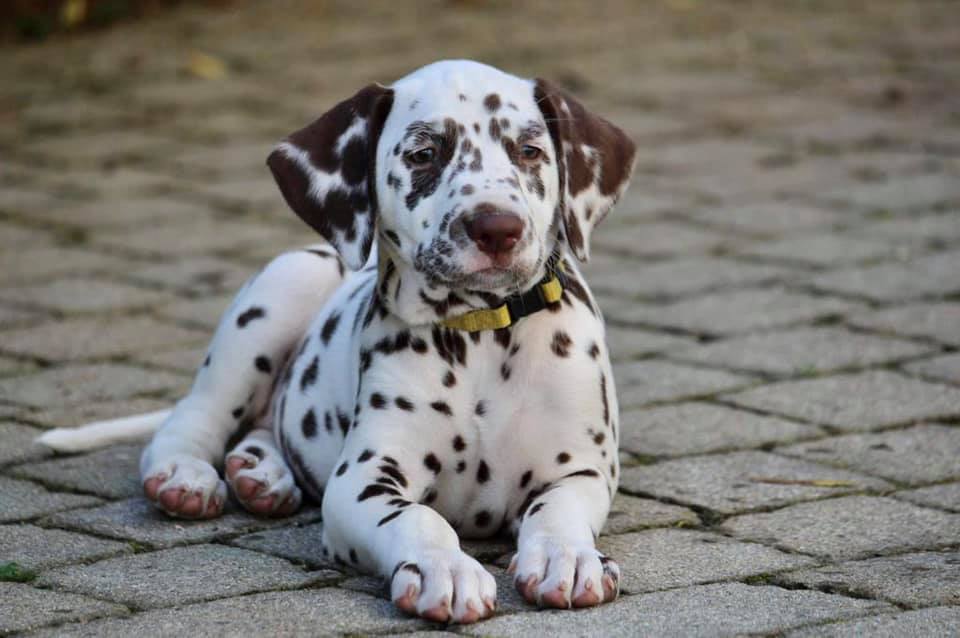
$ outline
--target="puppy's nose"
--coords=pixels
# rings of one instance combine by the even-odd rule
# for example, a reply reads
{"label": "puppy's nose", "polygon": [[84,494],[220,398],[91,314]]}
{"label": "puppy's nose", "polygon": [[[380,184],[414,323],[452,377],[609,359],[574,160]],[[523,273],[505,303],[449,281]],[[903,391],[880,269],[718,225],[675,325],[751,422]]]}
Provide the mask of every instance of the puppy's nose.
{"label": "puppy's nose", "polygon": [[524,223],[519,217],[513,214],[496,211],[479,211],[473,216],[465,220],[465,227],[467,235],[473,240],[481,251],[493,256],[510,252],[520,239],[524,229]]}

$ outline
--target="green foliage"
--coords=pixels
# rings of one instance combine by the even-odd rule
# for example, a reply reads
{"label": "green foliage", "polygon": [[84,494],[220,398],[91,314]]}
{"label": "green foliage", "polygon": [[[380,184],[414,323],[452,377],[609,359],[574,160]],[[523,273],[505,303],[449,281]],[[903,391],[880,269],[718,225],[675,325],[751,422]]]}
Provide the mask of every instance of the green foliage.
{"label": "green foliage", "polygon": [[36,578],[36,573],[32,571],[23,568],[15,562],[0,563],[0,581],[13,582],[30,582]]}

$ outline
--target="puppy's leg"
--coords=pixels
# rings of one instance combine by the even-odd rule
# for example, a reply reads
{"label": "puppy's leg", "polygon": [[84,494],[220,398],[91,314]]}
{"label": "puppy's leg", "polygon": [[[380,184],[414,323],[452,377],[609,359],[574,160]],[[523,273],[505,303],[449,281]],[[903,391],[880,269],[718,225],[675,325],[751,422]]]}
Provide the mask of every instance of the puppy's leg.
{"label": "puppy's leg", "polygon": [[403,611],[439,622],[471,623],[491,615],[495,608],[496,584],[492,576],[474,559],[461,550],[456,532],[439,513],[427,506],[416,502],[430,484],[424,477],[422,458],[400,454],[403,446],[379,457],[368,451],[343,455],[326,489],[323,506],[325,552],[332,552],[336,562],[350,561],[380,574],[388,580],[393,603]]}
{"label": "puppy's leg", "polygon": [[286,516],[296,512],[301,502],[301,491],[296,485],[292,474],[283,457],[282,452],[277,445],[272,431],[262,428],[254,430],[227,455],[225,462],[225,476],[235,496],[246,509],[252,513],[265,516]]}
{"label": "puppy's leg", "polygon": [[198,372],[190,393],[177,404],[141,457],[141,475],[146,496],[167,513],[184,518],[207,518],[219,515],[225,502],[226,489],[214,466],[221,462],[228,440],[243,431],[248,424],[263,420],[277,376],[311,320],[343,279],[342,268],[332,250],[324,245],[306,250],[286,253],[278,257],[245,285],[223,317],[216,331],[207,357]]}
{"label": "puppy's leg", "polygon": [[518,539],[518,552],[513,558],[510,568],[515,574],[515,586],[527,601],[541,606],[562,608],[591,606],[614,600],[619,592],[619,567],[596,549],[595,540],[609,511],[610,497],[606,481],[596,470],[581,470],[546,487],[542,493],[531,501],[523,516]]}

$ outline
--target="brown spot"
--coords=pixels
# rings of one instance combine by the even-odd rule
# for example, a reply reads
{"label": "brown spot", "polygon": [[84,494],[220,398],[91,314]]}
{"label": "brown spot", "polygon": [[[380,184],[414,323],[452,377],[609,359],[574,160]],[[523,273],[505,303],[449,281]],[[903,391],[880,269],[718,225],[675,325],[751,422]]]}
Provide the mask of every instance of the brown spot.
{"label": "brown spot", "polygon": [[483,101],[483,105],[489,112],[493,113],[500,109],[501,101],[499,95],[495,93],[491,93],[486,96]]}

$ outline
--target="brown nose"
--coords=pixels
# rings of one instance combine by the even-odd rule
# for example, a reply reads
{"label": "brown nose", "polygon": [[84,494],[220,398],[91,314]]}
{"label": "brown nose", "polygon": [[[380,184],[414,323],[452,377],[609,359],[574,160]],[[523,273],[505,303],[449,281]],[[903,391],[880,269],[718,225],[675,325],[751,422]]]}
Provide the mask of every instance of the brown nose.
{"label": "brown nose", "polygon": [[520,239],[524,228],[524,222],[516,215],[501,213],[481,213],[465,220],[465,226],[467,234],[476,244],[481,251],[492,256],[510,252]]}

